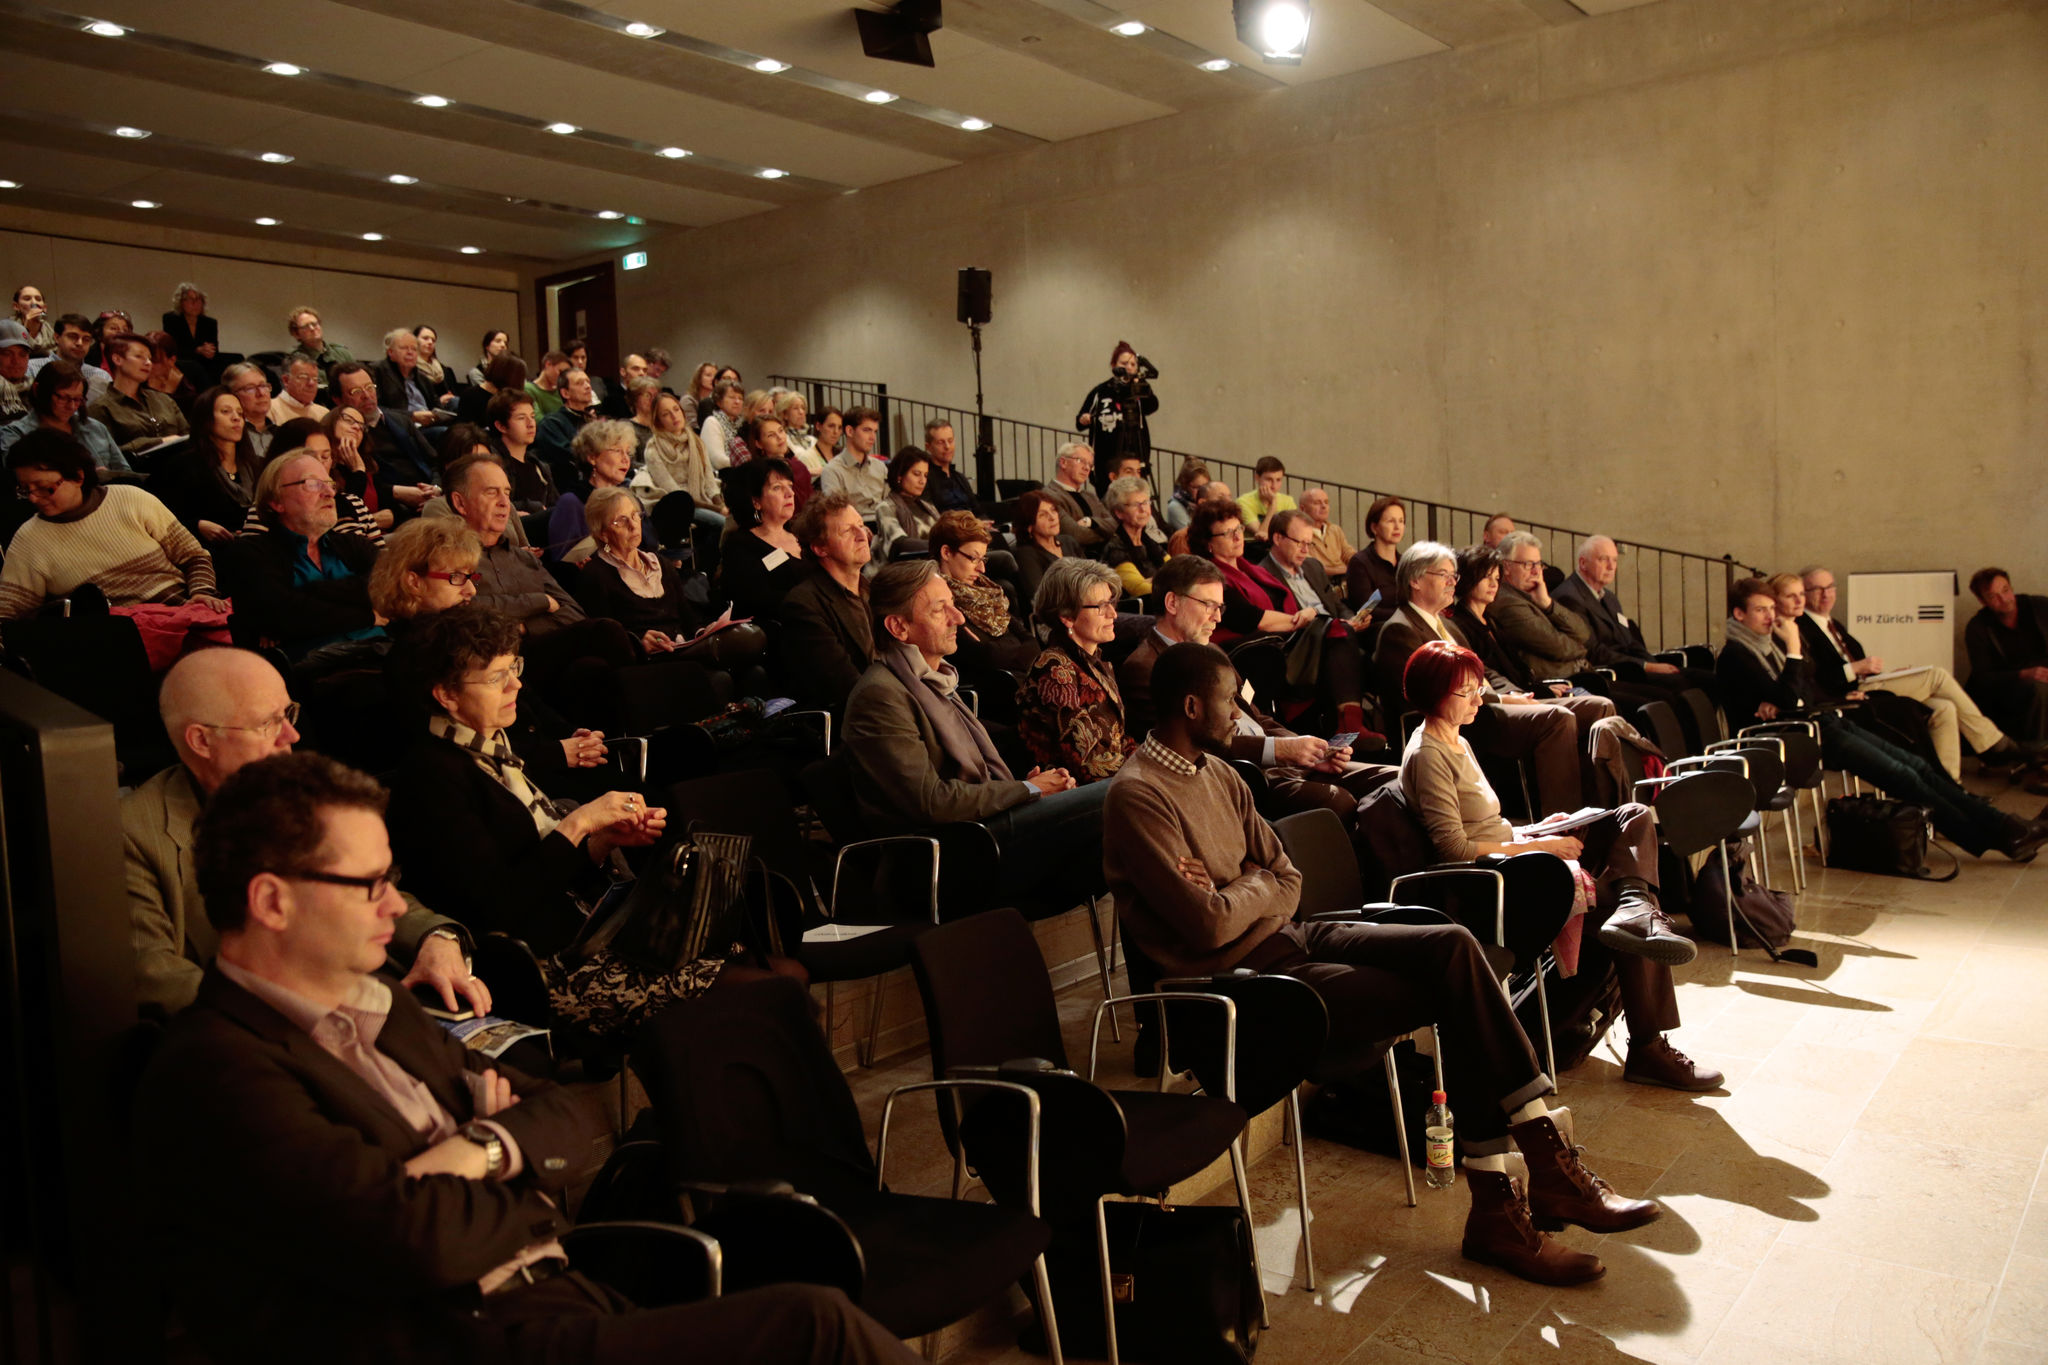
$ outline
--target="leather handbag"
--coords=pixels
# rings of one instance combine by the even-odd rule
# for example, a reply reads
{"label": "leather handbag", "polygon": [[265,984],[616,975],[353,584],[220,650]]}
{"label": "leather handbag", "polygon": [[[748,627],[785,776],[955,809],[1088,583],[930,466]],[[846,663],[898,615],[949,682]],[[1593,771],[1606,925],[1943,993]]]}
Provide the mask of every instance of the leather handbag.
{"label": "leather handbag", "polygon": [[[1234,1206],[1171,1206],[1114,1201],[1103,1208],[1111,1270],[1110,1284],[1121,1360],[1159,1365],[1247,1365],[1257,1348],[1261,1330],[1258,1286],[1250,1268],[1249,1237],[1241,1211]],[[1104,1357],[1103,1290],[1093,1228],[1082,1235],[1057,1238],[1046,1255],[1062,1346],[1069,1357]],[[1035,1319],[1025,1334],[1026,1348],[1043,1350]]]}
{"label": "leather handbag", "polygon": [[1946,875],[1936,876],[1926,863],[1932,839],[1931,817],[1925,808],[1871,794],[1832,798],[1827,806],[1828,866],[1850,870],[1944,882],[1959,876],[1960,861],[1944,850],[1952,865]]}

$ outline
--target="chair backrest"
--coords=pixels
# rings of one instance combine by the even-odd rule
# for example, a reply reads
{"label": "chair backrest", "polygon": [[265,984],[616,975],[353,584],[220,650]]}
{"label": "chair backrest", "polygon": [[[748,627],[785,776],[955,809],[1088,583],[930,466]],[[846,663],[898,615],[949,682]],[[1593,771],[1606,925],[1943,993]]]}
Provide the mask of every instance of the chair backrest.
{"label": "chair backrest", "polygon": [[[1236,1004],[1235,1099],[1247,1114],[1257,1115],[1286,1097],[1313,1071],[1327,1041],[1329,1022],[1327,1007],[1312,987],[1290,976],[1229,973],[1211,977],[1174,980],[1167,988],[1227,996]],[[1225,1096],[1226,1060],[1224,1021],[1221,1008],[1205,1003],[1166,1006],[1167,1035],[1174,1066],[1192,1070],[1208,1095]]]}
{"label": "chair backrest", "polygon": [[1711,698],[1704,690],[1697,688],[1686,688],[1679,691],[1679,697],[1691,710],[1702,744],[1714,742],[1724,737],[1724,726],[1719,710]]}
{"label": "chair backrest", "polygon": [[1741,826],[1755,807],[1755,788],[1732,764],[1727,767],[1709,767],[1684,773],[1662,784],[1656,791],[1654,803],[1660,840],[1682,858],[1714,846]]}
{"label": "chair backrest", "polygon": [[1288,857],[1302,876],[1302,889],[1296,917],[1305,918],[1316,913],[1354,909],[1367,901],[1359,869],[1357,856],[1339,818],[1330,809],[1318,807],[1281,818],[1273,826]]}
{"label": "chair backrest", "polygon": [[726,834],[745,834],[753,840],[752,851],[767,867],[786,876],[799,890],[807,916],[818,916],[820,911],[808,841],[800,837],[793,814],[795,803],[784,781],[772,770],[761,767],[689,780],[673,784],[665,795],[670,827]]}
{"label": "chair backrest", "polygon": [[1760,738],[1747,741],[1731,741],[1712,751],[1717,754],[1740,754],[1748,761],[1749,775],[1756,794],[1756,808],[1762,810],[1771,807],[1785,783],[1786,765],[1777,741],[1777,736],[1767,740]]}
{"label": "chair backrest", "polygon": [[137,626],[128,616],[86,615],[67,618],[40,615],[7,622],[0,629],[7,655],[16,668],[44,688],[100,717],[114,727],[117,750],[125,765],[133,753],[155,764],[129,775],[132,782],[176,760],[157,709],[158,680],[154,675]]}
{"label": "chair backrest", "polygon": [[1672,707],[1668,702],[1657,700],[1643,704],[1639,712],[1650,727],[1652,739],[1668,760],[1691,755],[1694,751],[1687,741],[1683,730]]}
{"label": "chair backrest", "polygon": [[1001,908],[972,915],[921,934],[911,945],[912,964],[925,1007],[935,1078],[961,1066],[993,1066],[1025,1058],[1040,1057],[1063,1069],[1069,1067],[1055,1000],[1043,955],[1027,922],[1016,909]]}
{"label": "chair backrest", "polygon": [[1748,735],[1766,734],[1783,741],[1786,767],[1785,784],[1802,790],[1820,785],[1824,763],[1820,743],[1803,722],[1766,723],[1748,729]]}
{"label": "chair backrest", "polygon": [[867,830],[860,814],[854,781],[843,755],[836,754],[808,765],[799,773],[799,781],[808,802],[835,841],[841,843],[867,837]]}
{"label": "chair backrest", "polygon": [[809,991],[791,977],[777,977],[731,985],[678,1003],[655,1016],[643,1030],[631,1058],[656,1111],[661,1138],[677,1178],[718,1181],[781,1180],[821,1199],[873,1192],[876,1174],[853,1095],[810,1011]]}
{"label": "chair backrest", "polygon": [[500,932],[491,932],[477,940],[471,966],[477,976],[490,984],[492,1013],[534,1027],[549,1028],[555,1020],[545,975],[534,953],[524,941]]}

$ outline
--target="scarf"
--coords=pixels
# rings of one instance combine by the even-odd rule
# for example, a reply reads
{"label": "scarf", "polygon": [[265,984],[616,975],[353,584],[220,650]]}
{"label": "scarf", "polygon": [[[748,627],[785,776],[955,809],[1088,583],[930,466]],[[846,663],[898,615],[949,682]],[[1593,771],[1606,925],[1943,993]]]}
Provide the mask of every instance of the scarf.
{"label": "scarf", "polygon": [[1015,780],[984,729],[957,697],[957,673],[950,664],[942,663],[938,669],[928,669],[920,652],[892,638],[887,644],[879,644],[877,657],[901,682],[934,731],[943,752],[957,764],[963,779],[974,782]]}
{"label": "scarf", "polygon": [[1725,624],[1725,638],[1727,643],[1739,645],[1748,650],[1763,663],[1773,681],[1781,675],[1788,662],[1788,658],[1773,636],[1759,634],[1740,621],[1731,617]]}
{"label": "scarf", "polygon": [[1008,599],[1002,588],[984,576],[969,585],[948,578],[956,606],[966,618],[968,625],[985,638],[999,638],[1009,633],[1010,615]]}
{"label": "scarf", "polygon": [[469,753],[476,765],[502,787],[521,801],[528,811],[542,837],[552,833],[565,811],[532,784],[524,774],[524,762],[513,752],[508,737],[501,729],[487,739],[443,715],[429,719],[428,727],[431,734],[447,740]]}
{"label": "scarf", "polygon": [[416,362],[415,368],[418,375],[423,377],[438,389],[444,382],[445,372],[443,364],[436,359],[419,358]]}

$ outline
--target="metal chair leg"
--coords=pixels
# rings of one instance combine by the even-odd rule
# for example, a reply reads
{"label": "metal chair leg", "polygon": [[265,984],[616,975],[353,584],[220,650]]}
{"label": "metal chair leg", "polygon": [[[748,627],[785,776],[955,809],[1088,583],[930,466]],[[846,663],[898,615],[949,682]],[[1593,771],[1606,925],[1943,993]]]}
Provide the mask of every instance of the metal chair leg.
{"label": "metal chair leg", "polygon": [[1558,1079],[1553,1040],[1547,1000],[1547,990],[1543,974],[1539,966],[1537,977],[1537,993],[1541,1019],[1546,1062],[1552,1083],[1556,1083]]}
{"label": "metal chair leg", "polygon": [[1259,1304],[1261,1327],[1270,1330],[1271,1323],[1263,1282],[1263,1269],[1257,1244],[1247,1176],[1240,1136],[1231,1143],[1230,1151],[1239,1204],[1244,1218],[1252,1268],[1259,1287]]}
{"label": "metal chair leg", "polygon": [[1727,900],[1728,927],[1731,956],[1738,956],[1735,908],[1735,892],[1725,838],[1719,842],[1719,854],[1724,876],[1724,890]]}
{"label": "metal chair leg", "polygon": [[[1093,937],[1104,999],[1109,1000],[1115,995],[1111,979],[1111,965],[1097,911],[1096,899],[1091,897],[1087,907],[1087,916]],[[1117,1010],[1113,1006],[1109,1012],[1113,1040],[1121,1043],[1121,1033]]]}
{"label": "metal chair leg", "polygon": [[1825,774],[1819,787],[1807,789],[1812,802],[1815,825],[1815,845],[1821,856],[1823,866],[1826,865],[1828,853],[1826,839],[1825,813],[1823,805],[1823,793],[1825,789]]}
{"label": "metal chair leg", "polygon": [[1407,1205],[1412,1208],[1417,1206],[1415,1181],[1393,1048],[1388,1049],[1383,1058],[1397,1139],[1399,1157],[1406,1182]]}
{"label": "metal chair leg", "polygon": [[875,1063],[879,1029],[882,1013],[886,976],[874,978],[869,1028],[866,1043],[866,1054],[860,1063],[863,1068],[872,1068]]}
{"label": "metal chair leg", "polygon": [[1039,1309],[1039,1314],[1053,1365],[1064,1365],[1055,1312],[1050,1290],[1049,1277],[1045,1258],[1043,1254],[1035,1259],[1033,1271]]}
{"label": "metal chair leg", "polygon": [[1781,811],[1781,827],[1785,836],[1791,862],[1795,893],[1803,894],[1806,888],[1806,879],[1804,865],[1804,847],[1797,810],[1797,796],[1785,810]]}
{"label": "metal chair leg", "polygon": [[1107,1195],[1096,1200],[1096,1222],[1100,1285],[1104,1318],[1106,1348],[1109,1365],[1121,1365],[1114,1312],[1115,1306],[1110,1252],[1105,1211]]}
{"label": "metal chair leg", "polygon": [[1298,1088],[1288,1094],[1288,1117],[1292,1132],[1297,1178],[1297,1184],[1307,1289],[1312,1293],[1318,1289],[1312,1240],[1311,1219],[1306,1179],[1304,1140]]}

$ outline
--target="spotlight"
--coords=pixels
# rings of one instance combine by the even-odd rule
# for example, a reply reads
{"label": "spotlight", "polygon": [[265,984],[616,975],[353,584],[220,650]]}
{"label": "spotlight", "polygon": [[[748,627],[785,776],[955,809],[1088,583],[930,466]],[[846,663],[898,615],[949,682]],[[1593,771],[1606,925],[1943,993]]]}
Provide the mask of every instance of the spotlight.
{"label": "spotlight", "polygon": [[567,122],[555,122],[546,125],[546,131],[558,135],[573,135],[579,131],[578,126]]}
{"label": "spotlight", "polygon": [[1234,64],[1230,60],[1221,58],[1215,58],[1198,63],[1199,69],[1208,72],[1217,73],[1229,70]]}
{"label": "spotlight", "polygon": [[765,74],[777,74],[789,69],[789,64],[771,58],[763,57],[752,63],[752,69]]}
{"label": "spotlight", "polygon": [[1147,31],[1147,27],[1144,23],[1132,20],[1122,22],[1112,26],[1111,31],[1121,36],[1130,37],[1136,37]]}
{"label": "spotlight", "polygon": [[362,240],[370,242],[381,242],[384,238],[384,234],[373,232],[361,234]]}
{"label": "spotlight", "polygon": [[254,219],[254,223],[259,226],[270,227],[279,225],[279,220],[273,217],[260,217]]}
{"label": "spotlight", "polygon": [[160,207],[159,202],[146,199],[139,199],[131,201],[131,206],[137,209],[144,210],[151,210]]}
{"label": "spotlight", "polygon": [[121,25],[103,20],[99,20],[85,24],[84,31],[95,36],[110,37],[122,37],[129,31]]}
{"label": "spotlight", "polygon": [[483,249],[475,246],[464,246],[460,248],[461,254],[470,255],[483,254]]}
{"label": "spotlight", "polygon": [[388,183],[400,186],[408,186],[418,183],[417,178],[403,174],[391,174],[386,177]]}
{"label": "spotlight", "polygon": [[291,155],[277,152],[266,152],[261,154],[259,159],[266,163],[276,165],[288,164],[294,161],[295,157]]}
{"label": "spotlight", "polygon": [[608,210],[597,212],[596,217],[601,220],[612,221],[620,219],[625,216],[621,211]]}
{"label": "spotlight", "polygon": [[414,103],[424,107],[439,109],[447,107],[453,102],[445,97],[431,94],[423,94],[415,98]]}
{"label": "spotlight", "polygon": [[942,26],[941,0],[900,0],[893,10],[880,12],[861,8],[853,11],[864,55],[872,58],[930,67],[934,66],[930,35]]}
{"label": "spotlight", "polygon": [[148,138],[152,135],[150,131],[129,126],[119,126],[113,131],[116,136],[126,139],[138,140]]}
{"label": "spotlight", "polygon": [[777,180],[786,177],[788,173],[784,170],[773,168],[765,168],[757,172],[758,177],[767,180]]}
{"label": "spotlight", "polygon": [[21,188],[21,183],[10,179],[0,179],[0,190],[13,190]]}
{"label": "spotlight", "polygon": [[630,36],[644,39],[656,37],[666,31],[662,28],[643,22],[635,22],[626,25],[623,31]]}
{"label": "spotlight", "polygon": [[993,126],[989,121],[976,117],[971,117],[962,121],[959,126],[964,130],[972,132],[985,131]]}
{"label": "spotlight", "polygon": [[663,147],[657,154],[666,159],[682,159],[692,154],[689,150],[678,147]]}
{"label": "spotlight", "polygon": [[265,65],[263,70],[271,74],[286,77],[293,77],[303,74],[303,68],[287,62],[275,62]]}
{"label": "spotlight", "polygon": [[1240,40],[1258,52],[1267,64],[1300,65],[1307,45],[1311,24],[1310,0],[1233,0],[1235,25]]}
{"label": "spotlight", "polygon": [[869,91],[862,97],[864,101],[872,104],[881,105],[893,102],[899,97],[893,93],[885,90],[876,89]]}

